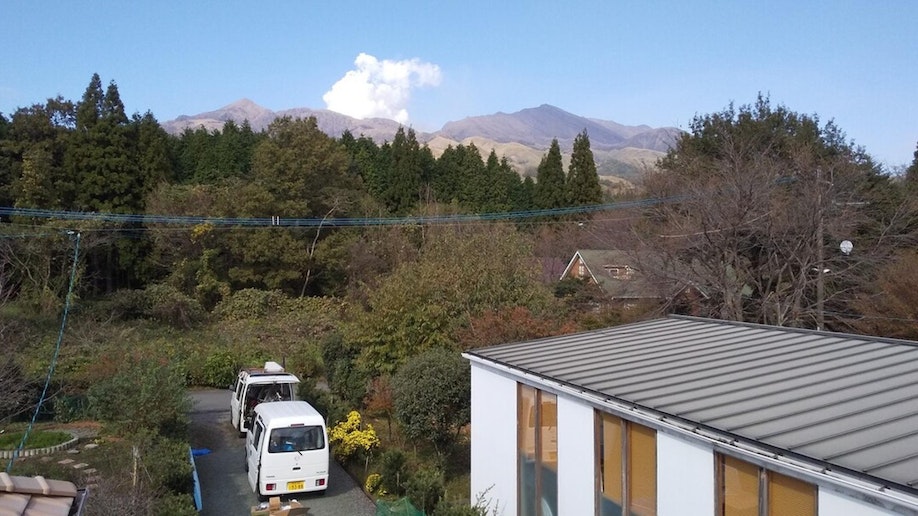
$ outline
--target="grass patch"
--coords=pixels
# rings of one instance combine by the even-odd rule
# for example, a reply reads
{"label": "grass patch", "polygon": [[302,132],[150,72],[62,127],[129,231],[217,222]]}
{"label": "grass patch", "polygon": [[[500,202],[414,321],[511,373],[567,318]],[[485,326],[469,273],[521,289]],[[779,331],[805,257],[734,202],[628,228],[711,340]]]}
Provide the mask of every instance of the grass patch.
{"label": "grass patch", "polygon": [[[57,431],[33,430],[30,434],[24,448],[29,449],[43,448],[57,445],[71,440],[73,437],[70,433]],[[0,449],[5,450],[12,450],[18,447],[23,437],[24,431],[0,433]]]}

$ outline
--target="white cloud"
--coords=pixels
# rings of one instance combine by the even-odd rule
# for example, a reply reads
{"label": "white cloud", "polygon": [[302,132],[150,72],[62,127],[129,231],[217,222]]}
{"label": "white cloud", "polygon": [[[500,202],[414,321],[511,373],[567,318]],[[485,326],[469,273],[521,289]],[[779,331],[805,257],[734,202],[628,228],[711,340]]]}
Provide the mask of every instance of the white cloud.
{"label": "white cloud", "polygon": [[405,123],[409,120],[409,116],[406,108],[413,88],[439,85],[441,78],[439,66],[414,59],[397,61],[387,60],[380,61],[374,56],[361,52],[354,61],[355,69],[348,72],[339,80],[323,96],[327,109],[357,118],[382,117]]}

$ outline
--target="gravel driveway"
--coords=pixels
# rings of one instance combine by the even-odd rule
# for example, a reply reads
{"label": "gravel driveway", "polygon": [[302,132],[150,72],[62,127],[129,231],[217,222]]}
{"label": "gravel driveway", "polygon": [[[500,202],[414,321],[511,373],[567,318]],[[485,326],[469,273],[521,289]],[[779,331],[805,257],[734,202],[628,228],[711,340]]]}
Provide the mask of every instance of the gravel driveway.
{"label": "gravel driveway", "polygon": [[[212,452],[195,458],[202,491],[203,507],[201,514],[205,516],[249,516],[251,507],[257,504],[257,500],[249,485],[243,468],[244,460],[244,439],[238,437],[231,426],[229,406],[230,390],[191,390],[190,395],[193,401],[191,416],[191,446],[196,449],[207,448]],[[375,514],[375,505],[335,461],[331,461],[328,492],[323,496],[306,494],[292,496],[309,509],[309,515],[324,516],[371,516]]]}

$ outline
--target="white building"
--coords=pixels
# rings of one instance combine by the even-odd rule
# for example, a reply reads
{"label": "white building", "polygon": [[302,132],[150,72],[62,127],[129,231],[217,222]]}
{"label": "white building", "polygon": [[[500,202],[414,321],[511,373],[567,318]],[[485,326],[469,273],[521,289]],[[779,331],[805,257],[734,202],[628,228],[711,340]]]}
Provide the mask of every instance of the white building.
{"label": "white building", "polygon": [[672,316],[662,319],[576,334],[467,351],[472,373],[471,476],[472,498],[481,495],[503,515],[742,515],[865,515],[918,514],[918,343],[842,334]]}

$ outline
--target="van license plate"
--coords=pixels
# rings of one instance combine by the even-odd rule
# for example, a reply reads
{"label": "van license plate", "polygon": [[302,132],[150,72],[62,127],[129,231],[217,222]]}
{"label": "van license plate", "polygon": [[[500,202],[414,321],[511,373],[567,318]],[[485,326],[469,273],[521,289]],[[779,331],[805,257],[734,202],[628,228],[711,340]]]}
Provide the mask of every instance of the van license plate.
{"label": "van license plate", "polygon": [[288,482],[287,485],[287,490],[300,490],[304,489],[304,481],[297,481],[295,482]]}

